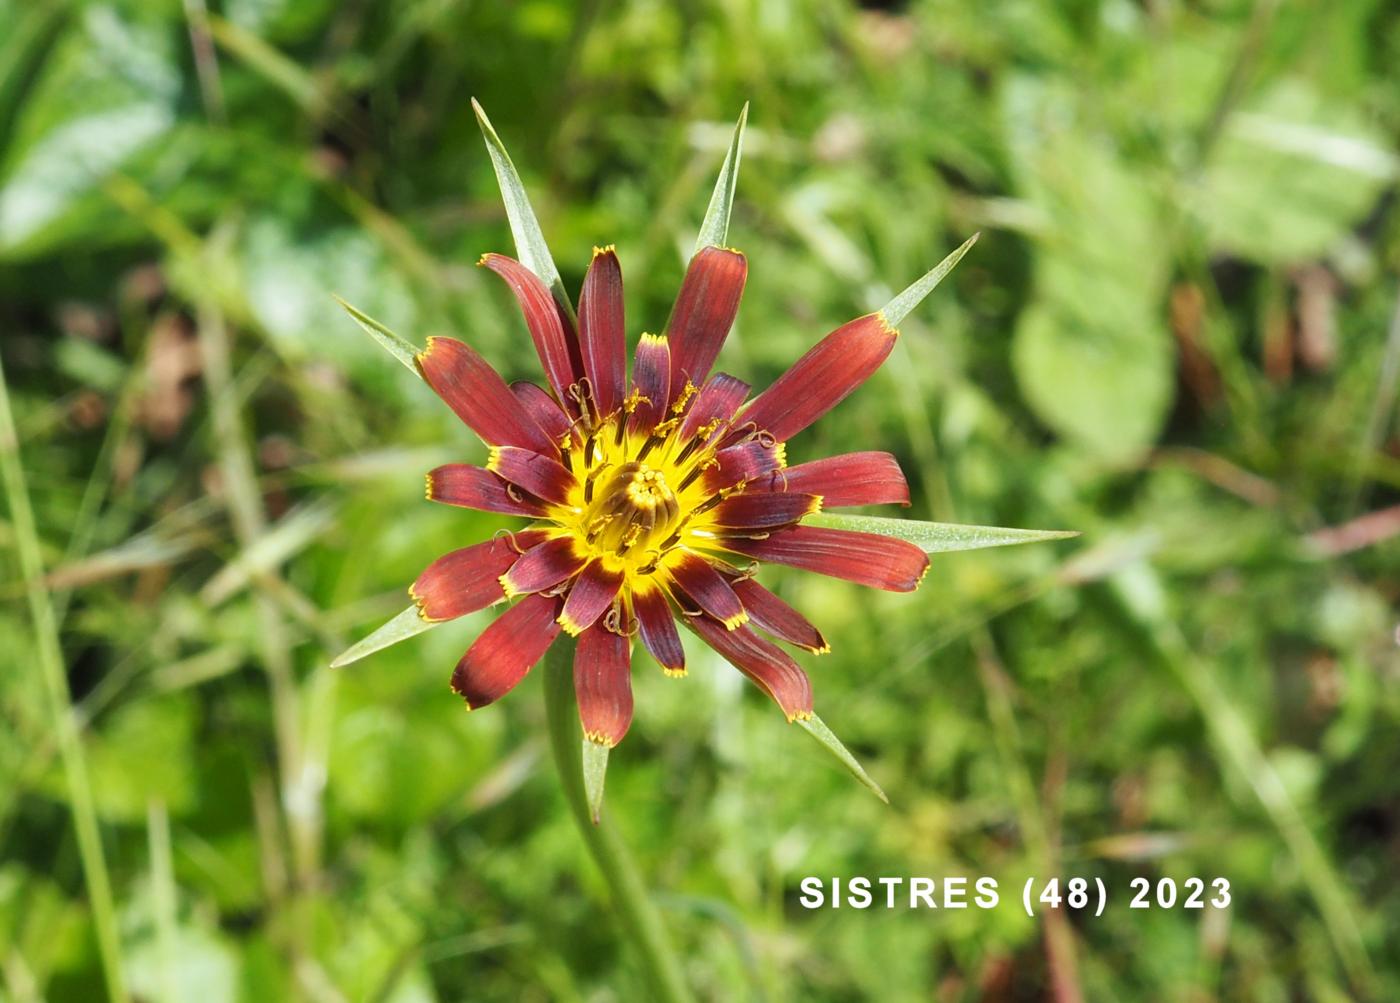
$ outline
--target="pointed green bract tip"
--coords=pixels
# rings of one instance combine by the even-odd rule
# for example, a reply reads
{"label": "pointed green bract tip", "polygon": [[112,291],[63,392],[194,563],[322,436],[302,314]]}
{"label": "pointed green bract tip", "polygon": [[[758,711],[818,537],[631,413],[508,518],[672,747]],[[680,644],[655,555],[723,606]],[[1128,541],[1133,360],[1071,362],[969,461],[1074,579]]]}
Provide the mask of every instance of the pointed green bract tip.
{"label": "pointed green bract tip", "polygon": [[420,349],[378,321],[368,316],[338,295],[331,293],[332,297],[351,317],[359,326],[405,366],[421,378],[416,359]]}
{"label": "pointed green bract tip", "polygon": [[722,166],[693,250],[697,253],[709,246],[725,247],[741,158],[743,138],[750,103],[745,102],[738,119],[728,152]]}
{"label": "pointed green bract tip", "polygon": [[607,765],[610,751],[608,746],[591,740],[585,737],[582,741],[582,770],[589,815],[595,825],[599,823],[604,790]]}
{"label": "pointed green bract tip", "polygon": [[483,135],[499,186],[519,260],[545,283],[558,303],[572,320],[576,318],[575,311],[543,236],[542,230],[514,164],[481,105],[473,97],[471,103]]}
{"label": "pointed green bract tip", "polygon": [[825,748],[859,781],[870,790],[885,804],[889,804],[889,798],[878,784],[869,776],[861,765],[818,715],[814,713],[809,718],[803,719],[799,718],[794,722],[810,734]]}
{"label": "pointed green bract tip", "polygon": [[1079,536],[1077,531],[1025,529],[930,522],[897,518],[824,512],[805,518],[803,524],[856,532],[870,533],[906,541],[929,553],[953,552],[1067,539]]}
{"label": "pointed green bract tip", "polygon": [[975,234],[923,276],[895,297],[878,312],[890,327],[897,327],[942,281],[980,237],[980,232]]}
{"label": "pointed green bract tip", "polygon": [[331,668],[339,668],[436,626],[443,621],[426,620],[422,617],[416,601],[382,626],[335,658],[331,663]]}

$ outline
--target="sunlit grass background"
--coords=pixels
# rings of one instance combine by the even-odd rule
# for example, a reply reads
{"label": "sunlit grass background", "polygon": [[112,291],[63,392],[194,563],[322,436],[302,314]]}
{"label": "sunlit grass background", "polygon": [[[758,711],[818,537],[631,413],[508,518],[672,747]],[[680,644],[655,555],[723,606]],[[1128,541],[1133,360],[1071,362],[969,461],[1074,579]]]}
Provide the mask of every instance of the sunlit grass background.
{"label": "sunlit grass background", "polygon": [[[594,243],[618,245],[632,338],[663,323],[739,107],[754,102],[730,241],[749,255],[751,280],[721,367],[762,386],[830,328],[884,301],[977,229],[983,240],[907,324],[894,358],[865,388],[789,448],[792,460],[878,445],[910,471],[916,518],[1083,530],[1073,542],[942,557],[912,598],[776,571],[764,575],[833,639],[833,654],[807,659],[821,712],[892,796],[883,807],[728,667],[697,647],[684,683],[636,656],[637,723],[611,763],[608,804],[654,887],[698,995],[710,1000],[1400,999],[1400,668],[1394,635],[1400,587],[1400,445],[1396,438],[1400,13],[1382,0],[891,4],[738,0],[720,3],[251,0],[0,1],[0,346],[38,536],[8,502],[0,529],[0,1000],[101,1000],[100,929],[111,930],[130,991],[142,1001],[644,999],[549,769],[536,677],[498,706],[468,716],[446,679],[485,617],[454,623],[339,671],[328,659],[405,605],[404,586],[432,559],[505,523],[422,501],[423,471],[484,452],[447,409],[334,306],[334,291],[420,344],[430,333],[464,337],[514,379],[537,374],[528,338],[505,289],[472,265],[482,252],[512,248],[469,98],[480,98],[520,167],[568,285],[576,290]],[[803,911],[796,883],[807,876],[995,875],[1004,904],[991,912]],[[34,598],[55,605],[80,752],[67,772],[16,552],[36,543],[47,571]],[[1107,880],[1115,895],[1106,913],[1028,920],[1014,901],[1025,876],[1061,873]],[[1235,889],[1229,912],[1129,911],[1129,879],[1226,875]],[[90,899],[72,816],[92,801],[115,904]]]}

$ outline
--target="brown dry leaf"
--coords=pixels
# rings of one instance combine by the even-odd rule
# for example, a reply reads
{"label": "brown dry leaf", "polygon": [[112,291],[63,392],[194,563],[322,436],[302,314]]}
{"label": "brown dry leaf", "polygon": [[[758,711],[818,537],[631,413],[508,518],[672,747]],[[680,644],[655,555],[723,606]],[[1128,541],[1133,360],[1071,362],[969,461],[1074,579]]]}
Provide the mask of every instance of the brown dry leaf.
{"label": "brown dry leaf", "polygon": [[198,345],[191,324],[181,314],[163,313],[152,324],[146,367],[145,389],[139,407],[139,421],[152,437],[167,442],[177,434],[194,406],[195,397],[192,383],[201,373],[201,361]]}
{"label": "brown dry leaf", "polygon": [[1200,288],[1190,283],[1180,283],[1171,290],[1169,308],[1171,329],[1178,344],[1182,379],[1202,407],[1208,409],[1218,402],[1221,393],[1220,380],[1208,355],[1203,346],[1203,333],[1205,302]]}
{"label": "brown dry leaf", "polygon": [[1300,270],[1294,277],[1297,290],[1298,351],[1302,364],[1311,371],[1323,371],[1331,368],[1336,359],[1337,349],[1336,326],[1336,300],[1339,289],[1338,280],[1328,269],[1320,265],[1312,265]]}

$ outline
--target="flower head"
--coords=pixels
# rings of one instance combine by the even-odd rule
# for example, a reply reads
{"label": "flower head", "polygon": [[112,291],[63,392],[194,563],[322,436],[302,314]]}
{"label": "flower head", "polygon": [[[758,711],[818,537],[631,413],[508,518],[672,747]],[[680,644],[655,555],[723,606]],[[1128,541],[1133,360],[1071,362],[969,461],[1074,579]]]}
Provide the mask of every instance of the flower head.
{"label": "flower head", "polygon": [[784,444],[843,400],[882,364],[899,336],[882,311],[859,317],[825,336],[767,390],[751,398],[748,383],[711,369],[737,313],[747,273],[746,258],[733,249],[705,247],[692,258],[664,334],[641,334],[628,375],[621,270],[614,248],[596,248],[580,296],[577,323],[534,272],[509,257],[488,253],[479,263],[504,279],[519,302],[549,386],[507,384],[477,352],[454,338],[432,338],[417,360],[424,379],[491,450],[486,467],[450,463],[427,475],[427,497],[433,501],[524,518],[524,527],[446,555],[429,566],[409,590],[423,619],[446,620],[507,600],[513,603],[474,642],[455,668],[451,684],[472,709],[491,703],[513,689],[561,632],[576,636],[575,681],[584,734],[606,748],[623,739],[632,718],[630,663],[634,635],[670,676],[686,673],[677,623],[687,626],[770,695],[792,722],[812,717],[812,691],[806,674],[775,640],[818,654],[829,649],[817,627],[754,579],[759,563],[772,561],[891,591],[912,592],[928,568],[927,554],[910,543],[884,536],[800,524],[822,508],[908,502],[908,486],[892,455],[861,451],[789,467]]}

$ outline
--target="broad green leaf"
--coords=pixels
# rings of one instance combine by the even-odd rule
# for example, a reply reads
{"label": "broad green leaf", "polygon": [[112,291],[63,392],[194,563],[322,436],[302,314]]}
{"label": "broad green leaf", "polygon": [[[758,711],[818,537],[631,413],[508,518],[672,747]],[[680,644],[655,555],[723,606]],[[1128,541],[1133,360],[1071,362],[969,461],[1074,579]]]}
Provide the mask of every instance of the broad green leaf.
{"label": "broad green leaf", "polygon": [[4,41],[0,43],[0,160],[14,134],[15,121],[41,77],[43,68],[75,13],[67,3],[33,4],[20,10],[17,19],[8,23]]}
{"label": "broad green leaf", "polygon": [[485,140],[501,192],[512,234],[520,261],[543,281],[571,318],[576,316],[573,306],[544,238],[542,231],[515,166],[481,106],[474,98],[472,104]]}
{"label": "broad green leaf", "polygon": [[33,146],[0,187],[0,252],[8,254],[19,249],[72,209],[81,197],[91,192],[103,176],[169,129],[174,119],[168,108],[156,102],[145,102],[77,117],[56,128]]}
{"label": "broad green leaf", "polygon": [[362,312],[338,296],[333,297],[367,333],[411,371],[421,377],[416,361],[416,356],[420,350],[406,340],[377,321]]}
{"label": "broad green leaf", "polygon": [[1289,264],[1322,256],[1357,225],[1375,205],[1380,193],[1400,175],[1400,163],[1386,138],[1350,106],[1327,103],[1303,80],[1286,80],[1228,119],[1207,165],[1194,205],[1215,246],[1266,263]]}
{"label": "broad green leaf", "polygon": [[1015,78],[1005,90],[1004,108],[1018,192],[1045,221],[1033,247],[1034,295],[1020,314],[1012,345],[1013,370],[1026,401],[1044,423],[1080,449],[1114,464],[1130,460],[1152,445],[1166,419],[1174,387],[1174,348],[1159,308],[1170,271],[1163,228],[1172,213],[1144,172],[1105,131],[1091,104],[1076,89],[1028,76]]}
{"label": "broad green leaf", "polygon": [[331,667],[336,668],[347,665],[408,638],[431,629],[444,621],[431,621],[423,619],[415,604],[410,606],[369,635],[343,652],[331,662]]}
{"label": "broad green leaf", "polygon": [[[1116,463],[1138,455],[1156,439],[1170,405],[1173,389],[1173,362],[1170,341],[1158,318],[1144,317],[1135,309],[1120,317],[1121,326],[1114,330],[1092,328],[1059,308],[1035,304],[1021,313],[1012,344],[1012,366],[1027,402],[1047,425],[1089,452]],[[1094,283],[1085,284],[1086,294]]]}
{"label": "broad green leaf", "polygon": [[941,523],[871,516],[820,513],[803,520],[804,525],[871,533],[903,540],[914,544],[928,553],[953,552],[1070,538],[1080,535],[1075,531],[1035,530]]}
{"label": "broad green leaf", "polygon": [[[4,147],[3,180],[0,184],[0,256],[13,259],[34,257],[65,243],[86,241],[106,244],[124,231],[113,223],[116,209],[100,189],[114,171],[128,169],[176,125],[181,78],[172,34],[146,21],[120,18],[109,4],[76,5],[60,38],[52,35],[61,24],[25,19],[30,26],[0,27],[0,71],[1,101],[22,102],[0,107],[0,147]],[[38,4],[33,8],[61,8],[62,4]]]}
{"label": "broad green leaf", "polygon": [[896,327],[936,288],[980,237],[980,233],[976,233],[948,255],[936,266],[890,301],[880,312],[891,327]]}
{"label": "broad green leaf", "polygon": [[590,818],[595,825],[599,823],[601,807],[603,799],[607,765],[610,751],[608,747],[585,738],[581,740],[582,750],[582,774]]}
{"label": "broad green leaf", "polygon": [[746,101],[741,112],[697,238],[695,249],[695,254],[708,246],[725,247],[741,159],[743,138],[749,106]]}
{"label": "broad green leaf", "polygon": [[797,723],[843,764],[850,773],[885,803],[889,803],[888,797],[878,784],[869,776],[861,765],[818,715],[813,714],[810,719],[797,721]]}

